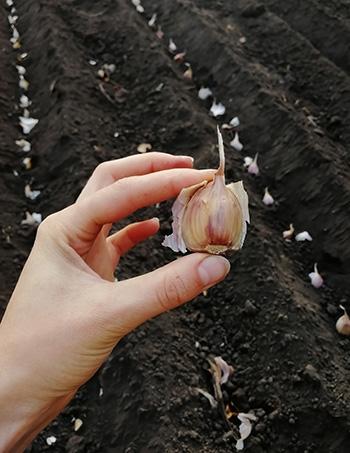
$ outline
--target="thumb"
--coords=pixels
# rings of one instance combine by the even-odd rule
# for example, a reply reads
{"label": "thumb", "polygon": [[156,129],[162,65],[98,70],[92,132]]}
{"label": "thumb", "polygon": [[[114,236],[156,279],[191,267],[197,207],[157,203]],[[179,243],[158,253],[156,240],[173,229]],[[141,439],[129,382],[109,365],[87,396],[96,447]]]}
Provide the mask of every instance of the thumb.
{"label": "thumb", "polygon": [[230,270],[230,262],[223,257],[199,253],[195,253],[179,259],[167,265],[150,273],[135,278],[120,282],[116,286],[118,303],[115,308],[117,312],[119,326],[127,333],[147,320],[176,307],[192,299],[201,293],[207,288],[212,286],[222,280]]}

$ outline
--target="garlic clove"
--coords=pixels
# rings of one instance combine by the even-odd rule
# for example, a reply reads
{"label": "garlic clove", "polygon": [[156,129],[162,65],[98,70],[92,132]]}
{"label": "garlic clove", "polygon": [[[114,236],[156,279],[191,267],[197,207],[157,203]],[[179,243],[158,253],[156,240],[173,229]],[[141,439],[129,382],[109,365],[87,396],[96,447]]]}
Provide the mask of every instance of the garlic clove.
{"label": "garlic clove", "polygon": [[311,236],[307,231],[302,231],[304,232],[299,233],[295,236],[295,240],[299,242],[302,241],[312,241],[312,237]]}
{"label": "garlic clove", "polygon": [[30,170],[32,167],[32,159],[29,157],[27,157],[23,159],[22,162],[26,170]]}
{"label": "garlic clove", "polygon": [[157,18],[157,13],[154,13],[151,18],[148,22],[149,27],[151,27],[151,28],[155,26]]}
{"label": "garlic clove", "polygon": [[246,167],[248,167],[252,164],[253,160],[254,159],[248,156],[247,155],[244,159],[244,167],[248,168]]}
{"label": "garlic clove", "polygon": [[293,224],[290,224],[289,228],[290,229],[283,232],[283,237],[285,240],[289,240],[293,237],[295,230]]}
{"label": "garlic clove", "polygon": [[80,418],[76,418],[74,421],[74,431],[76,432],[82,427],[83,423],[83,422]]}
{"label": "garlic clove", "polygon": [[28,97],[29,96],[23,95],[21,95],[20,100],[20,107],[24,109],[24,108],[28,108],[31,104],[31,102]]}
{"label": "garlic clove", "polygon": [[190,65],[187,70],[184,72],[183,77],[187,80],[192,80],[193,76],[193,71]]}
{"label": "garlic clove", "polygon": [[26,183],[24,191],[25,192],[25,196],[30,199],[34,201],[41,193],[41,191],[37,190],[33,190],[32,192],[30,185]]}
{"label": "garlic clove", "polygon": [[265,188],[265,193],[262,201],[266,206],[270,206],[270,205],[274,204],[274,199],[270,193],[269,194],[268,187]]}
{"label": "garlic clove", "polygon": [[57,439],[55,436],[50,436],[46,438],[46,441],[47,445],[51,446],[52,445],[56,443]]}
{"label": "garlic clove", "polygon": [[183,239],[182,234],[182,223],[184,212],[188,203],[193,195],[198,189],[207,185],[207,180],[200,183],[189,187],[182,190],[179,195],[174,204],[172,209],[173,221],[172,225],[173,233],[165,238],[161,245],[171,248],[175,252],[187,253],[186,245]]}
{"label": "garlic clove", "polygon": [[158,28],[156,32],[156,34],[157,38],[161,40],[162,38],[163,40],[164,34],[164,33],[159,25]]}
{"label": "garlic clove", "polygon": [[18,58],[19,61],[21,61],[27,58],[28,57],[28,53],[27,52],[23,52],[25,53],[20,54]]}
{"label": "garlic clove", "polygon": [[237,116],[233,118],[232,118],[229,124],[234,128],[238,127],[240,125],[240,121],[238,117]]}
{"label": "garlic clove", "polygon": [[24,67],[20,65],[16,65],[16,69],[17,69],[19,75],[25,75],[26,71],[25,67]]}
{"label": "garlic clove", "polygon": [[146,153],[146,152],[151,150],[152,149],[152,145],[149,143],[142,143],[138,145],[137,150],[140,153]]}
{"label": "garlic clove", "polygon": [[29,86],[29,82],[23,77],[25,76],[20,75],[19,87],[25,91],[28,91]]}
{"label": "garlic clove", "polygon": [[314,266],[314,272],[309,273],[308,275],[311,281],[311,283],[315,288],[319,288],[323,286],[324,282],[324,281],[321,275],[319,274],[317,266],[317,263],[315,263]]}
{"label": "garlic clove", "polygon": [[225,106],[221,103],[216,103],[216,101],[214,98],[213,103],[210,109],[210,113],[215,117],[224,115],[226,110]]}
{"label": "garlic clove", "polygon": [[204,181],[196,185],[186,188],[181,191],[172,208],[173,218],[172,227],[173,231],[171,235],[165,237],[162,245],[169,247],[173,250],[185,253],[188,249],[192,251],[200,251],[215,254],[219,254],[229,250],[237,250],[242,247],[246,234],[247,224],[250,220],[248,206],[248,196],[243,187],[242,180],[225,186],[224,167],[224,148],[221,134],[218,128],[220,164],[212,182]]}
{"label": "garlic clove", "polygon": [[18,16],[16,15],[8,15],[8,21],[10,25],[14,25],[17,21],[18,20]]}
{"label": "garlic clove", "polygon": [[201,87],[199,91],[198,92],[198,96],[201,100],[205,100],[211,96],[213,94],[210,88],[205,87]]}
{"label": "garlic clove", "polygon": [[257,153],[254,158],[253,160],[248,167],[248,173],[249,173],[253,175],[258,176],[260,172],[257,161],[258,159],[258,153]]}
{"label": "garlic clove", "polygon": [[22,220],[21,223],[23,225],[31,225],[31,226],[39,224],[42,222],[42,215],[39,213],[33,212],[31,215],[30,212],[26,211],[26,219]]}
{"label": "garlic clove", "polygon": [[182,62],[184,59],[186,55],[186,54],[185,50],[184,52],[176,53],[178,54],[174,55],[173,60],[175,61]]}
{"label": "garlic clove", "polygon": [[241,151],[243,148],[243,144],[240,142],[238,132],[235,132],[235,134],[234,138],[230,143],[231,146],[238,151]]}
{"label": "garlic clove", "polygon": [[171,53],[175,53],[177,49],[177,47],[175,43],[171,37],[169,40],[168,48]]}
{"label": "garlic clove", "polygon": [[29,118],[22,116],[19,117],[20,121],[20,124],[22,128],[24,134],[29,134],[34,127],[36,126],[39,121],[38,119],[33,118]]}
{"label": "garlic clove", "polygon": [[341,305],[338,306],[344,311],[344,315],[343,315],[337,320],[336,325],[336,330],[342,335],[350,336],[350,319],[345,308]]}
{"label": "garlic clove", "polygon": [[31,143],[28,141],[24,139],[19,139],[21,140],[16,140],[16,142],[15,142],[18,147],[20,147],[23,152],[29,152],[31,149]]}

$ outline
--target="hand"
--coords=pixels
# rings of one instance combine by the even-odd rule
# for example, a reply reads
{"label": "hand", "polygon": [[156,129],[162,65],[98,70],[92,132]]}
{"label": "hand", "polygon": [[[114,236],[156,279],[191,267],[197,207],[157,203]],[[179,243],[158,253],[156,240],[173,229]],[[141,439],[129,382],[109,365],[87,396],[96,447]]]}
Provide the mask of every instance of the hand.
{"label": "hand", "polygon": [[206,289],[223,279],[229,270],[227,259],[197,253],[186,256],[148,274],[120,282],[114,282],[114,272],[120,257],[136,244],[158,231],[159,221],[154,219],[132,224],[109,236],[111,224],[144,207],[176,196],[182,188],[213,177],[213,171],[191,170],[192,160],[187,157],[178,157],[160,153],[147,153],[101,164],[94,172],[75,204],[46,218],[39,227],[32,251],[25,265],[0,326],[0,346],[2,353],[0,359],[0,451],[21,451],[46,424],[69,402],[79,387],[95,373],[121,338],[146,320],[189,301]]}

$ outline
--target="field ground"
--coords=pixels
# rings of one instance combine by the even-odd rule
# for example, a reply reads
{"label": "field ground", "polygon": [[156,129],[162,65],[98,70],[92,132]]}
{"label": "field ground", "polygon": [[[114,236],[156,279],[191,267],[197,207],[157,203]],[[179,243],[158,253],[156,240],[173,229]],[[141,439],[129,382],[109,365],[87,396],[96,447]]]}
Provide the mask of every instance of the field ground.
{"label": "field ground", "polygon": [[[137,453],[235,452],[234,441],[226,431],[224,422],[203,397],[193,394],[193,386],[212,392],[207,357],[219,354],[236,369],[224,392],[224,400],[233,402],[240,411],[253,411],[259,417],[245,451],[251,453],[348,453],[350,449],[350,340],[337,334],[335,326],[340,303],[350,308],[350,153],[350,0],[265,0],[264,4],[248,0],[143,0],[145,14],[139,14],[128,0],[39,0],[14,0],[19,17],[17,25],[23,44],[20,51],[12,50],[6,8],[0,5],[0,210],[0,310],[4,308],[35,237],[35,228],[21,225],[26,210],[40,212],[44,217],[74,201],[94,167],[100,162],[136,153],[138,143],[150,142],[155,150],[192,155],[199,167],[216,167],[216,119],[208,115],[210,101],[200,101],[197,94],[200,86],[210,86],[216,98],[227,106],[220,123],[238,115],[241,121],[240,137],[245,149],[240,153],[229,148],[230,133],[226,132],[228,181],[243,179],[249,193],[252,221],[244,249],[231,257],[232,271],[226,281],[186,306],[151,321],[123,340],[101,371],[80,392],[68,408],[35,441],[30,452],[114,452]],[[118,278],[126,278],[152,269],[175,258],[171,251],[160,246],[163,234],[170,231],[170,202],[135,213],[134,220],[156,215],[161,219],[162,233],[136,249],[125,259]],[[25,156],[14,143],[22,136],[18,123],[20,93],[15,59],[22,52],[29,52],[23,63],[27,69],[32,116],[41,120],[31,133],[33,169],[25,170],[21,162]],[[183,79],[184,65],[175,61],[167,46],[170,36],[192,65],[193,81]],[[310,243],[284,242],[281,234],[292,222],[297,231],[309,230],[314,240]],[[259,151],[260,177],[248,176],[242,165],[244,156],[254,156]],[[105,62],[117,65],[110,82],[103,82],[104,96],[96,72]],[[325,280],[325,288],[313,289],[307,276],[316,261]],[[33,202],[24,197],[24,187],[27,182],[43,193]],[[155,12],[165,38],[159,39],[147,22]],[[260,202],[266,185],[277,201],[270,209]],[[80,417],[84,423],[78,433],[73,432],[72,417]],[[57,437],[56,445],[49,447],[45,442],[49,434]]]}

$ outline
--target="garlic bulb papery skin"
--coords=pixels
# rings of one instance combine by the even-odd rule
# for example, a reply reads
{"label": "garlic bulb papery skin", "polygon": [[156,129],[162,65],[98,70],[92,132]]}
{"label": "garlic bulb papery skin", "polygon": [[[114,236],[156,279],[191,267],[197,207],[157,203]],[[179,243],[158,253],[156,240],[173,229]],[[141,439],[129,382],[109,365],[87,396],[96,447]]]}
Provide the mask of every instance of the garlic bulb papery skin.
{"label": "garlic bulb papery skin", "polygon": [[336,325],[336,329],[340,334],[348,336],[350,335],[350,319],[345,308],[341,305],[339,307],[344,311],[344,315],[343,315],[337,320]]}
{"label": "garlic bulb papery skin", "polygon": [[173,233],[165,238],[162,245],[169,247],[176,252],[186,253],[187,250],[215,254],[223,253],[229,250],[239,250],[243,245],[247,229],[247,225],[250,221],[248,205],[248,195],[244,189],[242,181],[225,185],[224,167],[225,163],[224,148],[222,136],[218,127],[218,133],[220,164],[212,182],[204,181],[196,185],[186,188],[181,191],[172,208],[173,220],[172,227]]}
{"label": "garlic bulb papery skin", "polygon": [[324,281],[321,275],[319,274],[317,266],[317,263],[315,263],[314,266],[314,272],[309,273],[308,275],[311,281],[311,283],[315,288],[319,288],[323,286],[324,282]]}

